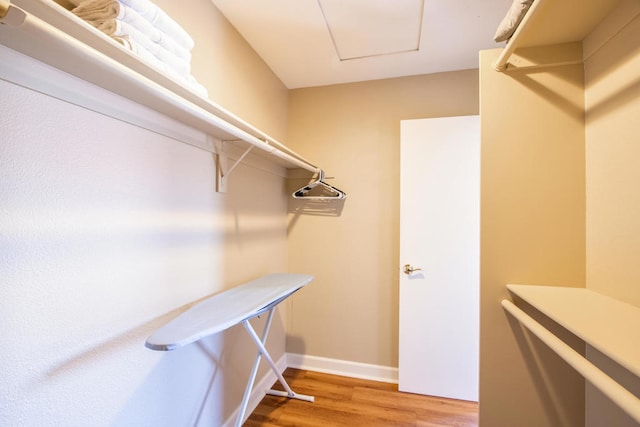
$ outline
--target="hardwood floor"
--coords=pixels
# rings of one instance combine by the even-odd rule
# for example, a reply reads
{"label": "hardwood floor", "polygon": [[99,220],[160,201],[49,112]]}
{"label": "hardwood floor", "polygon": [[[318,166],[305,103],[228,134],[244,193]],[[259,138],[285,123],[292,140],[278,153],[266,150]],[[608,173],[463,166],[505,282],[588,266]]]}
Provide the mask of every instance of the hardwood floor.
{"label": "hardwood floor", "polygon": [[[428,427],[446,426],[469,427],[478,425],[477,417],[478,407],[477,403],[397,392],[397,385],[325,374],[309,371],[290,369],[285,370],[284,376],[292,389],[298,393],[316,396],[314,403],[267,395],[244,424],[245,427],[257,427],[294,426],[299,427],[411,426]],[[278,382],[273,388],[282,390]]]}

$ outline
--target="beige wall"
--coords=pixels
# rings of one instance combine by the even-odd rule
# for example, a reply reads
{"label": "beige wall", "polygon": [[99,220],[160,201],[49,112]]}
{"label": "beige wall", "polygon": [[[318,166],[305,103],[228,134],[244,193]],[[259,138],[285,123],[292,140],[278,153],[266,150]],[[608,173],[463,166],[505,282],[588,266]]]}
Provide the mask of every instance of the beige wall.
{"label": "beige wall", "polygon": [[[585,64],[586,106],[587,249],[587,287],[596,291],[640,307],[640,266],[637,259],[640,249],[640,192],[638,188],[640,173],[638,162],[640,155],[640,143],[638,139],[640,132],[640,50],[640,18],[636,18],[627,26],[629,19],[640,12],[640,5],[636,0],[622,1],[620,8],[587,41],[589,46],[599,46],[606,42]],[[638,425],[591,387],[587,387],[587,426],[609,425],[632,426]],[[604,359],[600,358],[599,366],[630,389],[640,393],[640,380]],[[591,359],[598,355],[590,352]],[[607,41],[611,34],[615,35]]]}
{"label": "beige wall", "polygon": [[[587,286],[592,289],[640,306],[640,265],[637,260],[640,249],[640,192],[637,187],[640,180],[640,168],[637,163],[640,156],[640,143],[638,139],[640,132],[640,66],[640,19],[636,18],[585,63],[586,84],[587,214]],[[637,14],[640,10],[637,2],[633,2]],[[618,27],[628,19],[626,15]]]}
{"label": "beige wall", "polygon": [[[294,297],[293,318],[287,349],[291,352],[385,366],[397,367],[399,243],[399,160],[400,120],[420,118],[478,114],[478,80],[477,69],[457,72],[295,90],[291,91],[288,142],[291,147],[323,167],[329,175],[337,178],[329,181],[349,194],[345,204],[331,206],[320,215],[295,211],[289,214],[289,270],[314,274],[317,278],[303,293]],[[291,184],[301,186],[306,181],[296,181]]]}
{"label": "beige wall", "polygon": [[524,332],[501,308],[500,300],[509,296],[504,285],[510,283],[556,285],[584,287],[585,283],[585,172],[583,103],[583,74],[582,65],[552,68],[531,73],[498,73],[491,67],[501,50],[481,51],[480,76],[481,141],[481,271],[480,424],[487,427],[536,426],[578,426],[584,423],[584,405],[583,380],[540,343]]}

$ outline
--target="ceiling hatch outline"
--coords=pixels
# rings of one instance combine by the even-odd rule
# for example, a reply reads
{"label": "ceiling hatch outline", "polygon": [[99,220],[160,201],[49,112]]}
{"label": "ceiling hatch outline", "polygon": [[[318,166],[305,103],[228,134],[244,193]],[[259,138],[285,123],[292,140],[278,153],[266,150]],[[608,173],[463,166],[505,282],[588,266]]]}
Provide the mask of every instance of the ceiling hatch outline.
{"label": "ceiling hatch outline", "polygon": [[317,0],[339,60],[343,61],[416,51],[420,50],[421,34],[425,0]]}

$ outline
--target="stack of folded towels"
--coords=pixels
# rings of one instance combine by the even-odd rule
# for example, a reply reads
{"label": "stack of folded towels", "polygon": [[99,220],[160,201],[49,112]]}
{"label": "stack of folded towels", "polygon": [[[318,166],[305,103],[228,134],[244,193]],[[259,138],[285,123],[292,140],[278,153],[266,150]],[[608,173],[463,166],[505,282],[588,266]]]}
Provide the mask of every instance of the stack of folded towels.
{"label": "stack of folded towels", "polygon": [[78,5],[71,11],[76,15],[106,34],[164,73],[186,85],[201,96],[207,97],[206,88],[197,82],[191,73],[191,51],[194,46],[194,41],[184,29],[157,6],[149,0],[80,0]]}

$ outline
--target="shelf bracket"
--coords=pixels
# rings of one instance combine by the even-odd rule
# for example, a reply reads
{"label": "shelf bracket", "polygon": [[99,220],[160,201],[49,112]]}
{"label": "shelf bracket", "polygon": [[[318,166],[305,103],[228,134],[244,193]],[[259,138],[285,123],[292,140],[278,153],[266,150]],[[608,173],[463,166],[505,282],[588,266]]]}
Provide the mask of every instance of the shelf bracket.
{"label": "shelf bracket", "polygon": [[520,48],[513,52],[503,72],[531,70],[560,66],[579,64],[583,63],[582,42],[572,42],[540,47],[534,47]]}
{"label": "shelf bracket", "polygon": [[228,177],[231,173],[252,150],[255,146],[251,145],[246,149],[232,165],[228,168],[229,158],[225,154],[223,145],[225,141],[221,141],[220,148],[215,155],[216,163],[216,192],[222,193],[226,193]]}

